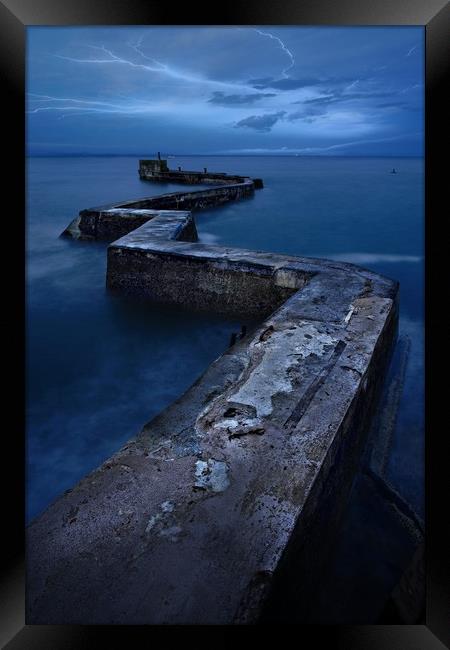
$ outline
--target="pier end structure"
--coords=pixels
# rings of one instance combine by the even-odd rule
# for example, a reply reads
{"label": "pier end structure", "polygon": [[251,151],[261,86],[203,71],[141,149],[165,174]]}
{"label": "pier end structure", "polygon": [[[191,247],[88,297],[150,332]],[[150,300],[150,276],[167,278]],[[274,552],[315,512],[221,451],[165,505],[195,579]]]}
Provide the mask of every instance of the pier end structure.
{"label": "pier end structure", "polygon": [[[263,189],[263,181],[259,178],[251,178],[239,175],[232,175],[222,172],[209,172],[205,169],[203,172],[197,171],[187,171],[180,168],[177,170],[170,170],[167,166],[167,161],[151,160],[143,159],[139,161],[139,177],[143,180],[178,183],[193,185],[198,184],[210,184],[221,185],[241,183],[247,180],[251,180],[254,185],[254,189]],[[163,163],[162,167],[159,163]]]}
{"label": "pier end structure", "polygon": [[[190,307],[260,317],[260,324],[226,350],[182,396],[149,423],[127,444],[47,508],[27,529],[27,624],[244,624],[280,620],[283,611],[294,610],[320,575],[334,540],[359,459],[396,334],[398,314],[398,283],[350,264],[207,245],[196,242],[190,212],[149,214],[145,223],[108,246],[107,283],[114,290]],[[301,605],[295,613],[301,619]]]}

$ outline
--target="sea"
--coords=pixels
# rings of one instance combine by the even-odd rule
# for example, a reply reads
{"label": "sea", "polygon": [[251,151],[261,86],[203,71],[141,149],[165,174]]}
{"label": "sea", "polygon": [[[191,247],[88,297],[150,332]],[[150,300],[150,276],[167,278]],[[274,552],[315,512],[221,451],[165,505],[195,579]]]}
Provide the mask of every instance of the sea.
{"label": "sea", "polygon": [[[230,335],[240,327],[240,322],[214,314],[198,314],[112,295],[105,290],[107,243],[71,241],[58,236],[81,209],[173,191],[185,186],[140,181],[137,156],[106,157],[29,157],[27,161],[26,262],[26,516],[27,523],[141,430],[142,426],[183,393],[229,345]],[[314,598],[314,622],[366,623],[381,615],[383,601],[403,571],[420,534],[408,527],[400,513],[403,502],[422,521],[424,514],[424,160],[420,158],[265,156],[175,156],[167,161],[172,169],[217,171],[263,178],[264,189],[256,191],[254,197],[194,214],[201,242],[351,262],[400,281],[400,331],[381,408],[382,479],[395,496],[396,509],[363,466],[355,481],[340,538],[329,567],[330,584]],[[366,466],[370,465],[370,450],[366,455]]]}

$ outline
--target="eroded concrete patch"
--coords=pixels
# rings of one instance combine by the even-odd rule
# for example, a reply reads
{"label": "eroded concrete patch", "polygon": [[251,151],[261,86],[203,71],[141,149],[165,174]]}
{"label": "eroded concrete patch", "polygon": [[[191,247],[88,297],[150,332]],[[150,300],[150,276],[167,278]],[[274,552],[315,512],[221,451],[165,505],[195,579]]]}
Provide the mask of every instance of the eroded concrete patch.
{"label": "eroded concrete patch", "polygon": [[200,489],[211,490],[214,492],[223,492],[229,487],[228,467],[225,462],[216,460],[212,458],[206,461],[198,460],[195,464],[195,476],[194,487]]}
{"label": "eroded concrete patch", "polygon": [[254,407],[257,417],[266,417],[273,411],[272,398],[276,393],[290,393],[293,389],[293,384],[289,371],[297,365],[300,359],[304,359],[311,355],[322,357],[326,354],[336,345],[337,341],[315,325],[307,323],[300,323],[296,325],[292,324],[278,330],[269,330],[270,334],[265,340],[263,334],[250,344],[250,355],[256,347],[255,356],[259,356],[259,348],[262,348],[260,361],[249,377],[239,388],[236,392],[230,394],[229,401]]}

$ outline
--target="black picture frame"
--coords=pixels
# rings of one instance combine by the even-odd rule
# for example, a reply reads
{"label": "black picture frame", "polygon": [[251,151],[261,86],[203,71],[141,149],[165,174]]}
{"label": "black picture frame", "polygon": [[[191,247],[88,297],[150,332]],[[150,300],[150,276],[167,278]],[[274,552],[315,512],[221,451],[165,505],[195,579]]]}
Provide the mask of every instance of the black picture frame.
{"label": "black picture frame", "polygon": [[445,260],[435,252],[440,236],[440,215],[444,205],[445,171],[445,133],[445,78],[449,65],[450,7],[444,0],[389,0],[285,0],[277,3],[254,0],[208,5],[178,4],[139,0],[1,0],[0,5],[0,56],[5,134],[10,135],[8,147],[4,136],[3,160],[6,164],[2,178],[5,198],[11,203],[4,215],[5,243],[2,260],[11,252],[2,276],[5,313],[9,328],[4,349],[13,347],[12,363],[5,371],[9,396],[5,410],[13,416],[8,427],[4,426],[4,466],[13,469],[3,488],[2,518],[4,526],[0,599],[1,607],[0,640],[9,650],[43,648],[85,648],[122,642],[129,647],[141,647],[144,636],[148,644],[154,631],[138,626],[26,626],[24,618],[24,509],[25,405],[24,401],[25,337],[24,281],[25,201],[25,112],[24,108],[26,27],[34,25],[417,25],[424,26],[426,35],[426,128],[425,132],[426,194],[426,475],[427,604],[425,625],[321,626],[302,626],[298,641],[306,647],[327,647],[349,650],[433,650],[450,646],[448,561],[449,537],[443,533],[447,517],[439,495],[445,494],[447,425],[430,426],[438,421],[440,380],[429,371],[441,363],[440,325],[447,326],[440,314],[439,301],[433,302]]}

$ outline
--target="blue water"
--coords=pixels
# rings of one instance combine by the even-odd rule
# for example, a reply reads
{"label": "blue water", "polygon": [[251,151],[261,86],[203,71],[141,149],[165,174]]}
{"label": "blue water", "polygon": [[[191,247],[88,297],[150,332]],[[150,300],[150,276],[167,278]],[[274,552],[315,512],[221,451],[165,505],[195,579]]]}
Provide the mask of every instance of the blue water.
{"label": "blue water", "polygon": [[[140,181],[137,173],[138,161],[133,157],[63,158],[32,158],[28,160],[27,208],[27,519],[33,517],[139,431],[142,425],[181,394],[227,345],[231,334],[241,324],[213,315],[197,315],[112,296],[105,292],[106,243],[72,242],[57,237],[81,208],[173,191],[178,187]],[[424,168],[423,159],[264,157],[179,157],[169,161],[171,167],[240,173],[263,178],[265,187],[251,199],[195,214],[200,237],[204,241],[247,248],[350,261],[401,281],[401,310],[400,333],[412,341],[405,384],[387,468],[389,480],[420,514],[423,510],[423,324]],[[395,166],[397,174],[388,173]]]}

